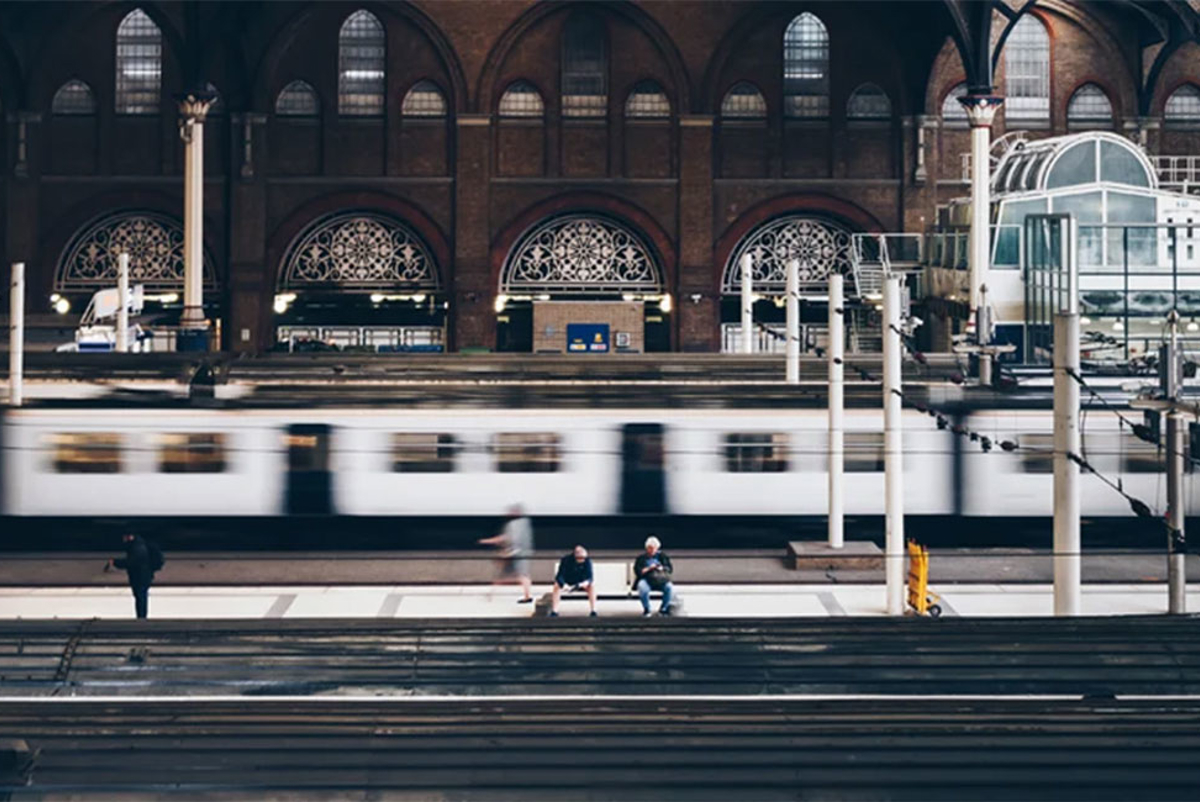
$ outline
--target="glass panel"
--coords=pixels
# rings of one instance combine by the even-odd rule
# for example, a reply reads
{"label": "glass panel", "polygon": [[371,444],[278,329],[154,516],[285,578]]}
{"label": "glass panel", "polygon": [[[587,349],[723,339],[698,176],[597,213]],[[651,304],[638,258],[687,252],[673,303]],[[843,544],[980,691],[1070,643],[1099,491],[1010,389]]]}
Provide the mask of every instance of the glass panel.
{"label": "glass panel", "polygon": [[872,473],[884,471],[884,437],[882,432],[844,432],[844,472],[865,472]]}
{"label": "glass panel", "polygon": [[1051,198],[1052,212],[1070,213],[1074,215],[1079,226],[1079,263],[1081,267],[1087,266],[1094,267],[1102,264],[1102,250],[1103,232],[1093,224],[1103,223],[1100,192]]}
{"label": "glass panel", "polygon": [[430,80],[421,80],[414,85],[406,95],[402,104],[402,115],[410,117],[444,117],[448,111],[446,101],[439,87]]}
{"label": "glass panel", "polygon": [[1050,47],[1048,34],[1042,21],[1027,12],[1014,26],[1005,44],[1006,85],[1005,112],[1008,121],[1045,121],[1049,119]]}
{"label": "glass panel", "polygon": [[[1157,232],[1155,228],[1127,228],[1108,229],[1108,265],[1122,265],[1125,261],[1125,246],[1128,241],[1128,261],[1131,266],[1150,266],[1156,262],[1156,244]],[[1156,219],[1156,203],[1155,198],[1109,191],[1107,199],[1108,222],[1116,224],[1143,223],[1154,223]]]}
{"label": "glass panel", "polygon": [[54,471],[58,473],[116,473],[122,471],[122,438],[120,434],[112,433],[63,433],[51,435],[48,443],[52,452],[52,463]]}
{"label": "glass panel", "polygon": [[1054,439],[1052,434],[1023,434],[1018,438],[1019,452],[1021,456],[1023,472],[1027,473],[1046,474],[1053,472],[1053,457]]}
{"label": "glass panel", "polygon": [[519,80],[509,85],[500,100],[498,109],[501,117],[520,118],[541,118],[544,114],[544,103],[542,97],[536,87],[528,81]]}
{"label": "glass panel", "polygon": [[786,29],[784,39],[784,116],[793,117],[821,118],[829,116],[829,39],[825,25],[813,14],[806,12],[794,18]]}
{"label": "glass panel", "polygon": [[115,109],[118,114],[147,115],[159,114],[160,108],[161,73],[162,65],[162,38],[160,28],[140,9],[135,9],[126,16],[118,28],[116,39],[116,56]]}
{"label": "glass panel", "polygon": [[224,435],[215,433],[170,433],[159,436],[159,471],[169,473],[219,473],[225,471],[226,467]]}
{"label": "glass panel", "polygon": [[764,97],[754,85],[746,82],[740,82],[732,87],[726,95],[722,103],[721,110],[722,116],[726,118],[757,119],[766,118],[767,108]]}
{"label": "glass panel", "polygon": [[951,122],[965,125],[968,121],[966,110],[959,100],[967,95],[967,83],[959,83],[945,96],[942,106],[942,117],[944,122]]}
{"label": "glass panel", "polygon": [[1038,188],[1038,183],[1042,169],[1054,153],[1054,150],[1046,149],[1035,155],[1031,156],[1027,168],[1020,179],[1021,182],[1020,189],[1030,191]]}
{"label": "glass panel", "polygon": [[502,433],[495,436],[494,447],[496,458],[496,467],[499,472],[533,473],[556,472],[561,468],[560,436],[552,433]]}
{"label": "glass panel", "polygon": [[436,473],[448,473],[454,470],[456,446],[456,440],[452,434],[442,433],[399,433],[393,435],[392,444],[393,472]]}
{"label": "glass panel", "polygon": [[725,468],[726,472],[743,473],[784,472],[788,470],[788,450],[789,438],[786,433],[746,433],[744,434],[725,434],[724,441]]}
{"label": "glass panel", "polygon": [[1189,84],[1178,88],[1168,99],[1165,105],[1164,116],[1168,123],[1200,124],[1200,88]]}
{"label": "glass panel", "polygon": [[58,115],[93,115],[96,111],[96,103],[91,88],[85,83],[74,78],[62,85],[55,94],[52,103],[52,113]]}
{"label": "glass panel", "polygon": [[386,39],[384,30],[377,18],[368,11],[360,10],[350,16],[342,25],[339,36],[339,65],[338,104],[339,114],[351,116],[381,116],[384,110]]}
{"label": "glass panel", "polygon": [[1045,213],[1047,206],[1046,198],[1017,201],[1005,201],[1001,206],[994,260],[995,266],[1016,266],[1020,264],[1020,250],[1021,234],[1026,215]]}
{"label": "glass panel", "polygon": [[1141,160],[1128,148],[1118,143],[1107,141],[1101,141],[1101,180],[1106,181],[1144,187],[1150,187],[1150,178]]}
{"label": "glass panel", "polygon": [[847,117],[851,119],[891,119],[891,104],[887,94],[881,88],[874,84],[864,84],[854,91],[847,105]]}
{"label": "glass panel", "polygon": [[586,14],[576,14],[569,19],[564,29],[563,40],[562,79],[562,114],[567,117],[604,117],[607,111],[607,65],[604,30],[599,20]]}
{"label": "glass panel", "polygon": [[316,93],[312,86],[303,81],[297,80],[289,83],[278,95],[275,106],[276,114],[280,116],[304,117],[319,115],[319,101]]}
{"label": "glass panel", "polygon": [[1096,182],[1095,149],[1095,141],[1087,141],[1072,146],[1062,153],[1051,169],[1046,181],[1046,188],[1051,189],[1083,184]]}
{"label": "glass panel", "polygon": [[1098,86],[1094,84],[1087,84],[1078,89],[1072,97],[1068,106],[1068,122],[1073,125],[1080,124],[1086,126],[1111,126],[1113,119],[1113,115],[1111,103],[1106,93]]}
{"label": "glass panel", "polygon": [[633,88],[626,101],[625,114],[627,118],[664,118],[670,115],[670,103],[661,86],[654,81],[649,80],[640,82]]}

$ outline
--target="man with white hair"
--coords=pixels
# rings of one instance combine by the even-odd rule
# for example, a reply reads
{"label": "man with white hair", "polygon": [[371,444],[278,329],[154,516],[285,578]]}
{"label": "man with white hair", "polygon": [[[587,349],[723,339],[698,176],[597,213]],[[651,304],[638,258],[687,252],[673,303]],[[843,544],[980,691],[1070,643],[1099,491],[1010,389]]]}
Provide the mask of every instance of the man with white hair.
{"label": "man with white hair", "polygon": [[662,598],[659,614],[663,616],[669,616],[674,589],[671,580],[673,568],[670,558],[661,550],[661,543],[657,537],[650,535],[645,542],[645,550],[636,560],[634,566],[634,586],[638,593],[642,604],[644,617],[651,616],[650,595],[652,590],[662,591]]}

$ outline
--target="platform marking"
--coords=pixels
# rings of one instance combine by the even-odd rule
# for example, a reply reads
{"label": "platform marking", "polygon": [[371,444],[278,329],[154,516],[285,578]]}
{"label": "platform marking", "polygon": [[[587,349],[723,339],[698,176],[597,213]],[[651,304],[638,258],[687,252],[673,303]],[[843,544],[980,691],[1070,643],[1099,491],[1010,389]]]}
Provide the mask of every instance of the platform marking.
{"label": "platform marking", "polygon": [[376,615],[377,618],[395,618],[397,614],[400,604],[403,599],[403,594],[392,593],[386,596],[379,610]]}
{"label": "platform marking", "polygon": [[831,617],[846,617],[847,614],[845,610],[832,592],[822,592],[817,594],[818,599]]}
{"label": "platform marking", "polygon": [[264,615],[264,618],[282,618],[290,607],[293,605],[297,598],[297,594],[281,594],[274,602]]}

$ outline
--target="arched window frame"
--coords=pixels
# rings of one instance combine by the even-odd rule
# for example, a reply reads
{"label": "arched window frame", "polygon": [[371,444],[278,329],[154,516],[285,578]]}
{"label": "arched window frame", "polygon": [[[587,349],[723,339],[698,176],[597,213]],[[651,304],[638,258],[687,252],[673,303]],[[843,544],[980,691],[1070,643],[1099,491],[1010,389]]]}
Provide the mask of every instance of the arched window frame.
{"label": "arched window frame", "polygon": [[1086,83],[1076,89],[1067,102],[1067,126],[1074,129],[1111,129],[1114,122],[1114,113],[1111,100],[1107,92],[1096,83]]}
{"label": "arched window frame", "polygon": [[163,52],[163,39],[161,29],[141,8],[135,8],[124,17],[118,26],[115,38],[116,43],[114,108],[118,115],[158,115],[161,110],[161,95]]}
{"label": "arched window frame", "polygon": [[671,103],[662,86],[656,81],[652,79],[643,79],[634,85],[627,96],[624,109],[626,119],[645,120],[661,120],[668,119],[671,114]]}
{"label": "arched window frame", "polygon": [[320,114],[320,99],[314,87],[306,81],[297,79],[291,81],[281,89],[276,98],[274,106],[276,116],[292,118],[317,118]]}
{"label": "arched window frame", "polygon": [[607,37],[603,21],[595,15],[584,12],[577,12],[568,17],[562,32],[562,55],[561,90],[562,116],[568,118],[601,118],[607,116],[608,96],[608,76]]}
{"label": "arched window frame", "polygon": [[439,85],[430,79],[420,79],[406,93],[402,102],[401,109],[402,116],[406,118],[425,119],[444,119],[448,113],[448,104],[445,94]]}
{"label": "arched window frame", "polygon": [[378,18],[366,9],[359,9],[348,16],[340,28],[338,38],[338,112],[340,116],[357,117],[382,117],[385,111],[386,75],[386,32]]}
{"label": "arched window frame", "polygon": [[964,128],[969,127],[969,119],[965,108],[959,100],[967,95],[968,89],[966,82],[960,82],[951,88],[944,96],[941,109],[942,123],[947,127],[959,127]]}
{"label": "arched window frame", "polygon": [[853,91],[847,102],[847,119],[853,121],[890,121],[892,117],[892,104],[889,96],[881,87],[874,83],[869,82],[860,85]]}
{"label": "arched window frame", "polygon": [[1025,13],[1014,26],[1004,45],[1006,76],[1005,80],[1006,94],[1004,109],[1006,121],[1019,123],[1048,125],[1050,120],[1051,70],[1050,35],[1045,23],[1033,13]]}
{"label": "arched window frame", "polygon": [[1200,128],[1200,86],[1191,83],[1187,83],[1176,88],[1166,100],[1164,106],[1164,122],[1173,127]]}
{"label": "arched window frame", "polygon": [[829,77],[830,47],[828,31],[822,20],[810,12],[804,12],[793,19],[786,28],[783,41],[783,76],[784,116],[788,118],[809,119],[821,119],[830,117],[830,81]]}
{"label": "arched window frame", "polygon": [[767,116],[767,105],[765,97],[758,87],[747,81],[739,81],[730,87],[722,100],[721,107],[721,116],[724,121],[764,121]]}
{"label": "arched window frame", "polygon": [[97,112],[97,105],[95,95],[90,85],[80,79],[74,78],[63,83],[58,89],[53,97],[51,105],[51,114],[58,116],[94,116]]}
{"label": "arched window frame", "polygon": [[518,79],[508,84],[498,101],[497,112],[500,119],[517,120],[543,120],[545,112],[545,105],[543,97],[537,86],[528,80]]}

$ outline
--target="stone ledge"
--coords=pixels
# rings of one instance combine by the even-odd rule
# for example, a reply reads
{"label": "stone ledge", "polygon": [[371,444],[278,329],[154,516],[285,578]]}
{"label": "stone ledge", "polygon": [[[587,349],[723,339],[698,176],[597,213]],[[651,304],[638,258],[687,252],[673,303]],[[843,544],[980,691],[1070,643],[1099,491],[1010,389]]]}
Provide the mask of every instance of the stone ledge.
{"label": "stone ledge", "polygon": [[788,564],[794,570],[836,570],[840,569],[853,570],[882,570],[884,563],[883,552],[874,542],[864,541],[847,541],[841,549],[832,549],[826,542],[808,541],[793,541],[788,543]]}

